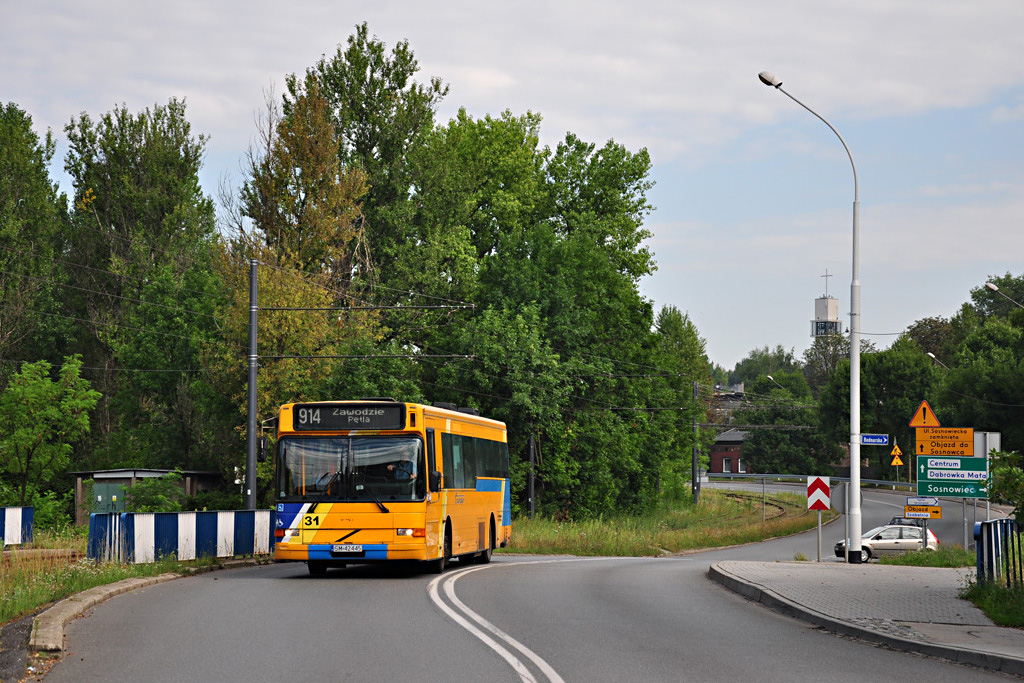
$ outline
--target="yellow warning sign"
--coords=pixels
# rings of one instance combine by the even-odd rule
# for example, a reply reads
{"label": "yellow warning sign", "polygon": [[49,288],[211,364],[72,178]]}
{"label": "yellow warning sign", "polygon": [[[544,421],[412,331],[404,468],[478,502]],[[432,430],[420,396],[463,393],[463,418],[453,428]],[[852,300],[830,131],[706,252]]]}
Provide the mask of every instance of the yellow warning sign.
{"label": "yellow warning sign", "polygon": [[904,463],[899,456],[899,454],[894,454],[893,461],[892,459],[891,466],[902,466],[905,464]]}
{"label": "yellow warning sign", "polygon": [[894,444],[894,446],[891,452],[891,455],[896,456],[901,456],[902,452],[898,445],[899,444]]}
{"label": "yellow warning sign", "polygon": [[927,401],[923,400],[919,407],[910,421],[909,426],[914,428],[931,427],[940,427],[941,425]]}

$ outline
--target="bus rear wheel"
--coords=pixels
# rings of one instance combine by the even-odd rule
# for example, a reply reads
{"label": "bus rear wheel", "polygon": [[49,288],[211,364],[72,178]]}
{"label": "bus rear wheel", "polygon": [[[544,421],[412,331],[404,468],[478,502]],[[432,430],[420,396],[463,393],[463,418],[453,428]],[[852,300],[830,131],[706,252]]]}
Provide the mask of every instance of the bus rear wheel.
{"label": "bus rear wheel", "polygon": [[489,523],[489,528],[488,539],[486,548],[474,557],[475,564],[486,564],[490,563],[495,543],[495,536],[493,523]]}

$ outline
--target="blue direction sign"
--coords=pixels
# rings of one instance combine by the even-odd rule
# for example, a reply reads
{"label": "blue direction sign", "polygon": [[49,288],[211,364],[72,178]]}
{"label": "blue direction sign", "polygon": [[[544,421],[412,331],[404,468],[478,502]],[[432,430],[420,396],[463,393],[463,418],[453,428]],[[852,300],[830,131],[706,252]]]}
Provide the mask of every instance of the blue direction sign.
{"label": "blue direction sign", "polygon": [[885,446],[889,445],[889,434],[860,434],[860,445],[876,445]]}

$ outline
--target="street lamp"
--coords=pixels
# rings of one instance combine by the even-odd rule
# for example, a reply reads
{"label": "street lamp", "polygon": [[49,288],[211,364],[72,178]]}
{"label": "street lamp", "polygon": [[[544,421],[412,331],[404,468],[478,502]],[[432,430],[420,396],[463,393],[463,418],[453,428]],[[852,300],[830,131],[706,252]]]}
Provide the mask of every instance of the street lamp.
{"label": "street lamp", "polygon": [[926,354],[931,360],[947,370],[947,371],[951,369],[937,358],[935,354],[931,352],[927,352]]}
{"label": "street lamp", "polygon": [[783,386],[778,382],[770,375],[765,375],[765,377],[775,384],[777,386],[785,390],[785,387]]}
{"label": "street lamp", "polygon": [[1021,308],[1024,308],[1024,305],[1011,298],[1007,295],[1000,291],[999,287],[995,284],[991,282],[986,282],[985,285],[986,288],[998,294],[1012,303]]}
{"label": "street lamp", "polygon": [[856,168],[852,155],[845,141],[839,133],[826,119],[782,88],[782,81],[770,72],[764,71],[758,75],[761,82],[780,91],[824,123],[836,136],[842,144],[849,158],[853,172],[854,183],[850,331],[850,457],[849,530],[850,536],[847,541],[850,563],[861,563],[861,532],[862,528],[860,490],[860,316],[859,249],[859,192]]}

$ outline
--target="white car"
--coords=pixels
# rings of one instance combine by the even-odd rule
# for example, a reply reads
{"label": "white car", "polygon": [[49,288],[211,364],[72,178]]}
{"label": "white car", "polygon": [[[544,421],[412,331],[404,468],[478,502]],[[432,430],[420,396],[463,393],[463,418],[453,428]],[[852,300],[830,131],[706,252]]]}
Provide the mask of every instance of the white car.
{"label": "white car", "polygon": [[[861,563],[867,563],[871,557],[898,554],[922,549],[922,534],[925,530],[918,526],[900,525],[893,525],[889,524],[877,527],[863,533],[861,540]],[[927,544],[927,550],[937,550],[940,542],[931,530],[927,530],[928,539]],[[837,542],[834,549],[837,557],[845,557],[845,539]]]}

